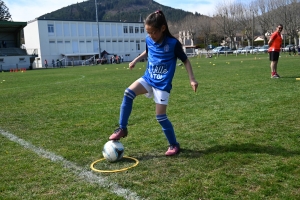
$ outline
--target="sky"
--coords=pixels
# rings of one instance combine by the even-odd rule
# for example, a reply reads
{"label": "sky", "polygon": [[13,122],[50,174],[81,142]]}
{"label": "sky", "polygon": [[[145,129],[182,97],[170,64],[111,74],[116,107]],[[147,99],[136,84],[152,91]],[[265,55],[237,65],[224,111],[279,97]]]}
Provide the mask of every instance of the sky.
{"label": "sky", "polygon": [[[2,0],[8,8],[14,22],[23,22],[32,20],[44,14],[52,12],[59,9],[78,2],[82,2],[84,0],[29,0],[31,1],[25,0]],[[216,5],[220,2],[223,2],[223,0],[155,0],[156,2],[165,6],[192,12],[194,13],[197,12],[201,14],[212,16],[214,13]],[[102,1],[98,0],[96,1]]]}

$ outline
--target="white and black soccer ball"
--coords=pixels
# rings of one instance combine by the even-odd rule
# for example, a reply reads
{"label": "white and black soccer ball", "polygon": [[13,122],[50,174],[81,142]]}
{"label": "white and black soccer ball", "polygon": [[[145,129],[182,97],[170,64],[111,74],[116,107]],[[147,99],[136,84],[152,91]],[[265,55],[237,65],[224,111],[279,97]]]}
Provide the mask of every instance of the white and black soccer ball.
{"label": "white and black soccer ball", "polygon": [[124,154],[124,148],[123,144],[119,141],[111,140],[106,143],[103,148],[102,153],[105,159],[110,162],[114,162],[119,160],[122,159],[122,158]]}

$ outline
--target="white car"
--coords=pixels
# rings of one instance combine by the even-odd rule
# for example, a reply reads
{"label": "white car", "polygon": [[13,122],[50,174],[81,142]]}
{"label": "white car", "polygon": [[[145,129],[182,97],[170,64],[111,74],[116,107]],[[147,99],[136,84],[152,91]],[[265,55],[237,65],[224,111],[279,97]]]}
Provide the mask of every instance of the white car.
{"label": "white car", "polygon": [[264,53],[268,52],[269,45],[264,45],[258,49],[259,54],[260,53]]}
{"label": "white car", "polygon": [[226,51],[232,53],[231,49],[227,46],[220,46],[215,48],[210,52],[214,54],[219,53],[217,54],[221,53],[221,54],[225,52]]}
{"label": "white car", "polygon": [[254,54],[252,53],[257,53],[259,48],[258,47],[254,47],[256,48],[250,49],[249,53]]}
{"label": "white car", "polygon": [[239,48],[235,50],[232,52],[235,54],[240,54],[243,49],[244,48]]}
{"label": "white car", "polygon": [[250,50],[254,48],[255,47],[250,46],[246,46],[241,52],[242,53],[250,53]]}
{"label": "white car", "polygon": [[224,46],[218,46],[220,47],[215,47],[214,50],[213,48],[211,52],[214,54],[219,52],[223,47]]}

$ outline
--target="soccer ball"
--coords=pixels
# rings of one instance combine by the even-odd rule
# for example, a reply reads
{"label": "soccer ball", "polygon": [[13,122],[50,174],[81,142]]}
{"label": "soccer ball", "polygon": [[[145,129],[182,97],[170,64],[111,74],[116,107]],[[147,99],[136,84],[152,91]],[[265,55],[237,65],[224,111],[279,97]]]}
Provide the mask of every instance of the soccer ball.
{"label": "soccer ball", "polygon": [[105,159],[110,162],[114,162],[119,160],[123,157],[124,153],[124,148],[123,144],[119,141],[111,140],[106,143],[103,148],[102,153]]}

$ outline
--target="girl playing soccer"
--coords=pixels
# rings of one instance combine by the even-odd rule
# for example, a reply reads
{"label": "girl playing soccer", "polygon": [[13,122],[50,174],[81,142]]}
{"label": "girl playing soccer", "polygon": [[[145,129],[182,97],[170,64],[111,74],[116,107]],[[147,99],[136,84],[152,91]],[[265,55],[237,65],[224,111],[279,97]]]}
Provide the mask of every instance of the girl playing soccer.
{"label": "girl playing soccer", "polygon": [[129,64],[129,68],[132,70],[137,62],[148,57],[147,68],[144,75],[133,83],[125,90],[123,99],[120,110],[119,128],[115,130],[113,134],[108,138],[111,140],[118,140],[123,137],[126,137],[128,133],[127,128],[128,120],[131,113],[134,98],[138,95],[144,94],[149,98],[153,98],[156,104],[156,118],[160,125],[169,143],[169,147],[165,154],[167,156],[171,156],[180,153],[180,146],[176,139],[175,133],[172,125],[167,116],[166,111],[172,86],[172,81],[175,71],[177,58],[179,58],[184,64],[189,76],[191,86],[196,93],[198,84],[194,77],[194,76],[190,62],[183,50],[181,44],[177,39],[173,37],[169,31],[166,19],[162,11],[156,11],[148,16],[145,22],[145,28],[148,34],[146,38],[146,50],[136,58]]}

